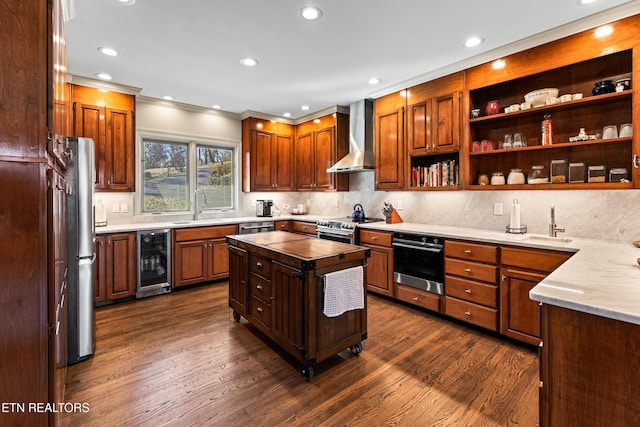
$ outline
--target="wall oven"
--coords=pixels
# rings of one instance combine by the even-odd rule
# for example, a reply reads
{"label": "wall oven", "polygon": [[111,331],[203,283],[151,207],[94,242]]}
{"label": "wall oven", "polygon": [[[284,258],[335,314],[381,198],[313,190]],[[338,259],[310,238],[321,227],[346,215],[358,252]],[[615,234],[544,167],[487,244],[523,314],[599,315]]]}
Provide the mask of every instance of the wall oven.
{"label": "wall oven", "polygon": [[440,295],[444,295],[444,242],[442,238],[427,235],[396,232],[393,239],[394,261],[394,282],[430,292]]}

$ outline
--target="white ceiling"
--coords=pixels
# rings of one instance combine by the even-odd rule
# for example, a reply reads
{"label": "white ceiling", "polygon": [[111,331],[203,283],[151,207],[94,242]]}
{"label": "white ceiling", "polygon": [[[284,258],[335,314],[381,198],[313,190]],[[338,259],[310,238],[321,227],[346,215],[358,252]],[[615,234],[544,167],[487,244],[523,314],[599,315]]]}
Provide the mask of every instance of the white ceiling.
{"label": "white ceiling", "polygon": [[[113,77],[112,83],[140,88],[140,95],[155,98],[172,95],[176,102],[204,107],[220,104],[225,111],[239,114],[248,110],[279,116],[288,111],[293,119],[336,105],[347,105],[353,101],[394,91],[625,16],[640,13],[640,0],[600,0],[588,5],[580,5],[578,0],[283,0],[136,0],[134,5],[125,5],[116,0],[73,0],[74,17],[66,23],[68,72],[74,76],[96,79],[96,73],[105,72]],[[323,11],[322,18],[313,22],[304,21],[297,15],[301,6],[313,4]],[[485,42],[477,48],[464,48],[464,40],[473,34],[483,37]],[[259,61],[258,67],[248,68],[239,64],[242,57],[253,57]],[[98,47],[111,47],[119,52],[118,57],[108,57],[97,51]],[[383,80],[378,86],[368,85],[368,79],[375,76]],[[302,104],[309,105],[310,111],[301,111]]]}

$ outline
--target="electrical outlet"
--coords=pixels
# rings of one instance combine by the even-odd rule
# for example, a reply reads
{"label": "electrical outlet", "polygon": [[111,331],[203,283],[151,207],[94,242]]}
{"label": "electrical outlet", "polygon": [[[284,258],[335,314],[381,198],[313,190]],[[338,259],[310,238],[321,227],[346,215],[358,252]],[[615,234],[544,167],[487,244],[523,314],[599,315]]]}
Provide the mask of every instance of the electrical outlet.
{"label": "electrical outlet", "polygon": [[337,197],[334,201],[334,208],[338,208],[339,206],[339,200]]}
{"label": "electrical outlet", "polygon": [[112,206],[112,212],[115,213],[119,213],[120,211],[120,205],[118,203],[114,203]]}
{"label": "electrical outlet", "polygon": [[121,203],[120,208],[120,212],[124,213],[128,213],[128,204],[126,203]]}
{"label": "electrical outlet", "polygon": [[494,203],[493,208],[493,214],[499,216],[503,215],[503,203]]}
{"label": "electrical outlet", "polygon": [[403,208],[403,204],[402,200],[398,200],[395,207],[398,210],[402,210]]}

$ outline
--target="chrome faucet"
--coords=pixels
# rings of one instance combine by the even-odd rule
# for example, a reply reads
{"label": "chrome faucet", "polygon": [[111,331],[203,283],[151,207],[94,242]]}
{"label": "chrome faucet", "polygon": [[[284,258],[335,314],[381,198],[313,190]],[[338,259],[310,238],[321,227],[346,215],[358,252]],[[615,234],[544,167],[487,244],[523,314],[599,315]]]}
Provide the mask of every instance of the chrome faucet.
{"label": "chrome faucet", "polygon": [[549,225],[549,237],[557,237],[557,233],[560,232],[565,232],[565,228],[558,228],[555,222],[555,208],[553,204],[551,206],[551,221]]}
{"label": "chrome faucet", "polygon": [[202,192],[204,190],[201,188],[197,188],[194,192],[194,215],[193,219],[196,220],[200,219],[198,217],[201,212],[202,214],[202,211],[198,210],[197,202],[198,200],[198,193]]}

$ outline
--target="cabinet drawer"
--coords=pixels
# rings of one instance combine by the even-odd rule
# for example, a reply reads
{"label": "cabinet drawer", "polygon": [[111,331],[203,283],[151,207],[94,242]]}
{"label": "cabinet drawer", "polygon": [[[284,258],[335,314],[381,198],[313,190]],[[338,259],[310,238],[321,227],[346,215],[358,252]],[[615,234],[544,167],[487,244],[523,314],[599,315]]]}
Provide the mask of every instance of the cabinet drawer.
{"label": "cabinet drawer", "polygon": [[392,245],[392,240],[393,236],[392,233],[383,232],[379,231],[367,230],[363,230],[359,230],[360,234],[360,244],[370,244],[382,246],[391,247]]}
{"label": "cabinet drawer", "polygon": [[271,261],[268,259],[252,253],[251,252],[249,262],[249,268],[250,272],[257,274],[267,279],[271,279]]}
{"label": "cabinet drawer", "polygon": [[497,266],[482,264],[446,257],[445,260],[445,274],[452,274],[470,279],[482,281],[495,284],[497,279],[497,274],[498,270]]}
{"label": "cabinet drawer", "polygon": [[181,241],[205,239],[212,239],[226,237],[224,236],[237,234],[237,225],[226,225],[222,226],[198,227],[193,228],[175,229],[175,241]]}
{"label": "cabinet drawer", "polygon": [[571,253],[542,250],[537,250],[509,247],[502,247],[502,265],[506,265],[550,273],[571,257]]}
{"label": "cabinet drawer", "polygon": [[271,327],[271,306],[267,304],[258,298],[252,296],[251,301],[251,316],[258,320],[267,327]]}
{"label": "cabinet drawer", "polygon": [[498,329],[498,310],[486,307],[473,303],[447,296],[445,303],[445,314],[452,317],[492,330],[497,331]]}
{"label": "cabinet drawer", "polygon": [[274,229],[277,231],[290,231],[290,221],[275,221],[274,224]]}
{"label": "cabinet drawer", "polygon": [[308,234],[313,234],[313,235],[317,234],[317,228],[315,224],[306,222],[298,221],[292,221],[291,227],[293,232]]}
{"label": "cabinet drawer", "polygon": [[441,312],[441,304],[442,296],[434,293],[424,291],[403,285],[396,284],[396,298],[403,301],[437,312]]}
{"label": "cabinet drawer", "polygon": [[445,256],[450,257],[464,259],[472,261],[497,264],[498,260],[498,250],[497,246],[484,244],[445,240]]}
{"label": "cabinet drawer", "polygon": [[259,298],[265,302],[270,304],[271,290],[271,283],[268,281],[254,274],[250,274],[250,283],[251,295]]}
{"label": "cabinet drawer", "polygon": [[445,291],[446,295],[455,297],[464,300],[491,307],[492,308],[498,308],[498,286],[487,284],[473,281],[453,276],[445,275]]}

